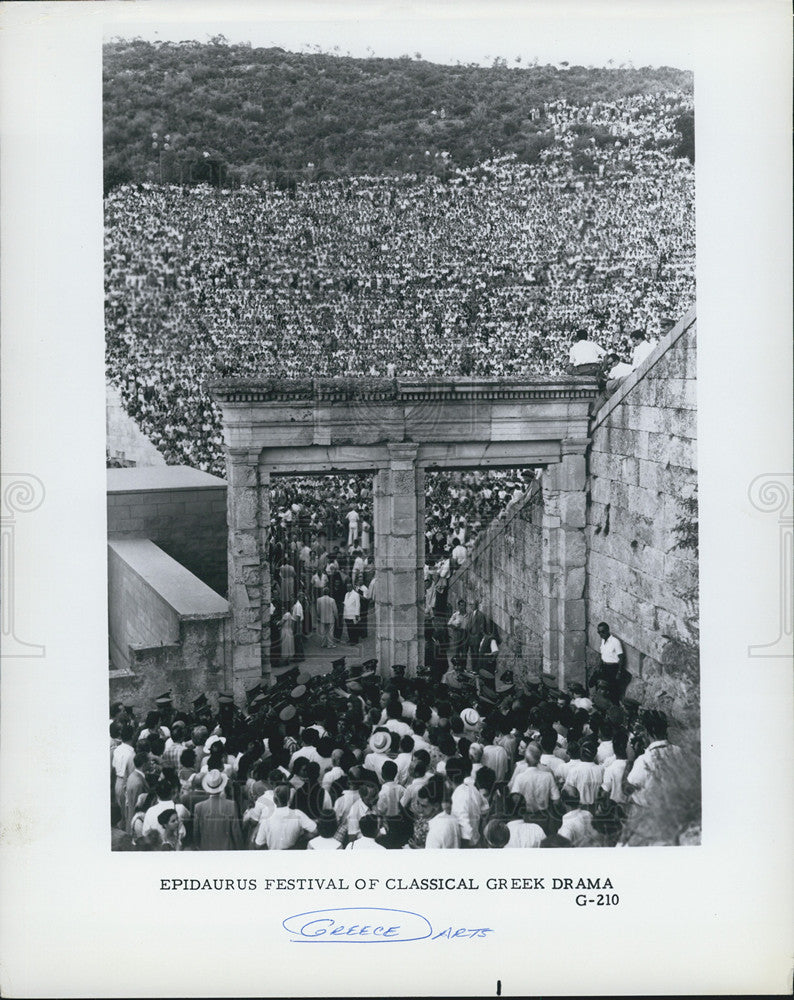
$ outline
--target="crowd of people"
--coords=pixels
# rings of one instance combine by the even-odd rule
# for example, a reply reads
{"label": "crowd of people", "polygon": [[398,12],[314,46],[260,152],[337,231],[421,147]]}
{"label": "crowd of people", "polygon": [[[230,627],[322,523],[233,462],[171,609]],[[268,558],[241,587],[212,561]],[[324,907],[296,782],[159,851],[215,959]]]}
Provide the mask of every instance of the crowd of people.
{"label": "crowd of people", "polygon": [[[605,379],[625,375],[694,300],[694,175],[691,163],[673,156],[674,120],[692,105],[690,95],[663,94],[579,107],[556,101],[544,110],[556,137],[533,166],[505,157],[439,177],[363,177],[305,183],[292,190],[129,185],[112,190],[105,200],[107,373],[128,410],[168,461],[224,474],[220,416],[206,383],[219,376],[555,376],[591,363]],[[298,674],[305,636],[316,630],[326,647],[363,640],[376,587],[372,482],[367,476],[275,480],[270,491],[271,663],[286,670],[275,689],[248,691],[244,707],[226,693],[200,695],[188,710],[176,711],[168,693],[139,721],[135,706],[111,706],[111,807],[115,850],[372,849],[551,847],[687,842],[690,823],[671,830],[670,790],[686,786],[686,755],[668,742],[665,714],[625,698],[625,676],[613,635],[602,633],[602,663],[590,686],[559,691],[537,682],[520,693],[498,668],[499,636],[479,609],[445,605],[446,580],[469,556],[478,534],[509,502],[533,488],[534,472],[509,470],[426,476],[426,658],[418,678],[380,677],[371,661],[346,669],[342,658],[324,679]],[[667,823],[660,826],[658,804],[664,797]]]}
{"label": "crowd of people", "polygon": [[[555,375],[565,371],[571,338],[578,329],[628,363],[633,330],[656,339],[694,300],[694,170],[689,160],[673,157],[674,120],[691,105],[691,95],[664,93],[578,108],[557,101],[545,110],[556,139],[531,166],[507,157],[452,172],[450,178],[368,176],[301,184],[294,190],[128,185],[112,190],[105,199],[107,377],[120,389],[127,410],[169,461],[224,474],[220,416],[205,386],[214,376],[277,375],[285,377],[328,376]],[[588,128],[610,139],[586,138]]]}
{"label": "crowd of people", "polygon": [[[623,846],[695,842],[699,830],[692,813],[691,763],[686,752],[668,740],[666,716],[625,696],[618,664],[607,659],[617,642],[606,627],[602,668],[591,678],[592,690],[572,683],[566,693],[537,681],[520,694],[510,685],[500,693],[489,688],[486,646],[458,648],[457,669],[473,678],[472,685],[451,685],[425,671],[415,679],[378,677],[375,660],[345,667],[345,659],[335,660],[332,674],[323,678],[294,673],[265,693],[258,684],[246,693],[246,707],[237,707],[230,693],[220,693],[215,711],[204,694],[197,697],[188,711],[177,711],[167,691],[140,722],[133,706],[111,705],[110,737],[112,846],[116,850],[358,850]],[[479,626],[476,606],[464,632]]]}
{"label": "crowd of people", "polygon": [[[273,644],[276,661],[283,658],[275,648],[284,636],[288,648],[298,641],[291,655],[301,658],[301,639],[317,629],[316,602],[327,587],[337,606],[333,640],[340,641],[344,619],[344,600],[348,584],[359,593],[362,628],[356,632],[359,638],[367,638],[367,610],[374,596],[371,590],[375,575],[372,479],[366,475],[295,477],[274,480],[270,489],[271,527],[268,548],[271,572],[274,629]],[[428,589],[428,612],[454,570],[465,564],[481,531],[514,500],[524,495],[535,479],[532,469],[426,473],[425,576]]]}

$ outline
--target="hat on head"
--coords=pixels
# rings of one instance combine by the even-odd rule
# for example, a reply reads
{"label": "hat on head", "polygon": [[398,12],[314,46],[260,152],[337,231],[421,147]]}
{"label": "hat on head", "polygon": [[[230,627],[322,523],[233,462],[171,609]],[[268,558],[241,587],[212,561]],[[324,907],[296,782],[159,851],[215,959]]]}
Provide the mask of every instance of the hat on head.
{"label": "hat on head", "polygon": [[640,707],[640,703],[637,699],[630,697],[624,697],[622,700],[622,705],[628,709],[637,709]]}
{"label": "hat on head", "polygon": [[170,690],[165,693],[160,695],[155,698],[155,703],[159,706],[164,706],[168,705],[172,703],[172,696]]}
{"label": "hat on head", "polygon": [[469,707],[462,710],[460,716],[465,726],[472,728],[476,727],[480,721],[479,713],[473,708]]}
{"label": "hat on head", "polygon": [[253,699],[250,704],[251,709],[259,709],[267,700],[266,696],[260,691]]}
{"label": "hat on head", "polygon": [[362,686],[356,681],[349,681],[347,684],[348,689],[351,693],[360,694],[363,690]]}
{"label": "hat on head", "polygon": [[370,737],[370,745],[373,751],[377,753],[387,753],[391,746],[391,736],[389,732],[385,731],[377,731]]}
{"label": "hat on head", "polygon": [[337,670],[344,670],[345,666],[346,657],[343,656],[338,658],[331,661],[332,669]]}
{"label": "hat on head", "polygon": [[229,692],[221,692],[218,696],[219,705],[228,704],[233,704],[234,702],[233,695]]}
{"label": "hat on head", "polygon": [[291,690],[290,697],[295,701],[300,700],[306,693],[306,687],[303,685],[299,685]]}
{"label": "hat on head", "polygon": [[261,684],[257,683],[254,687],[246,690],[246,700],[249,705],[253,703],[256,698],[261,692]]}
{"label": "hat on head", "polygon": [[213,769],[206,774],[202,780],[202,789],[212,795],[221,793],[224,789],[228,781],[228,777],[223,773],[217,769]]}
{"label": "hat on head", "polygon": [[479,670],[479,676],[482,680],[487,681],[492,681],[494,678],[494,673],[484,668]]}
{"label": "hat on head", "polygon": [[495,702],[496,700],[496,692],[492,689],[484,685],[483,685],[481,689],[481,696],[484,700]]}
{"label": "hat on head", "polygon": [[195,710],[197,711],[209,705],[205,694],[201,693],[198,697],[194,699],[192,703]]}
{"label": "hat on head", "polygon": [[205,742],[204,747],[208,752],[216,743],[220,743],[224,747],[226,743],[226,739],[224,737],[217,735],[211,735]]}
{"label": "hat on head", "polygon": [[307,686],[312,679],[312,675],[307,672],[308,671],[303,670],[298,673],[296,680],[297,685]]}
{"label": "hat on head", "polygon": [[280,720],[284,722],[288,722],[294,718],[296,714],[296,708],[292,705],[288,705],[280,711],[279,716]]}

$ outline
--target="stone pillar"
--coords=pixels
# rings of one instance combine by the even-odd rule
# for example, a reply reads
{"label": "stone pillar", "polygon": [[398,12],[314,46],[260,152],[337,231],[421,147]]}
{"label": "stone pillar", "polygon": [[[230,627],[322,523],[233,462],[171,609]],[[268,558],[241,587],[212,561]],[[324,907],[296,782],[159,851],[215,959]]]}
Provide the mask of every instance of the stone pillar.
{"label": "stone pillar", "polygon": [[246,449],[230,449],[227,453],[227,493],[229,602],[232,616],[232,676],[230,682],[236,696],[242,696],[245,689],[263,678],[269,679],[269,628],[270,580],[267,547],[267,537],[269,526],[269,474],[260,470],[257,454]]}
{"label": "stone pillar", "polygon": [[416,466],[417,444],[411,443],[388,444],[389,464],[374,475],[374,541],[376,576],[376,654],[380,676],[391,677],[393,664],[406,664],[406,676],[415,677],[424,657],[423,617],[420,611],[423,601],[424,529],[424,471]]}
{"label": "stone pillar", "polygon": [[585,451],[587,440],[567,439],[562,442],[562,459],[559,463],[548,467],[542,478],[544,512],[542,541],[543,547],[542,583],[544,608],[543,669],[545,674],[551,674],[561,688],[573,681],[584,681],[586,650],[585,580],[586,568],[586,476]]}

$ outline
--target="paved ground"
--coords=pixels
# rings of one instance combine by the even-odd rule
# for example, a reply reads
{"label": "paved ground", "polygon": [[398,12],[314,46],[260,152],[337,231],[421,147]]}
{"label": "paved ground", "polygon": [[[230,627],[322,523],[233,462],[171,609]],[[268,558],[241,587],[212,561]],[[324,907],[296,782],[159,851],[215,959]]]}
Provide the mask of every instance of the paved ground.
{"label": "paved ground", "polygon": [[[332,661],[342,656],[346,657],[346,666],[356,663],[360,663],[364,660],[374,657],[375,642],[374,637],[374,629],[370,628],[366,639],[356,645],[352,645],[340,640],[335,647],[329,648],[322,647],[316,634],[304,638],[304,661],[295,664],[301,670],[313,675],[320,675],[330,672]],[[284,673],[286,668],[274,671],[274,675],[277,679],[280,674]]]}

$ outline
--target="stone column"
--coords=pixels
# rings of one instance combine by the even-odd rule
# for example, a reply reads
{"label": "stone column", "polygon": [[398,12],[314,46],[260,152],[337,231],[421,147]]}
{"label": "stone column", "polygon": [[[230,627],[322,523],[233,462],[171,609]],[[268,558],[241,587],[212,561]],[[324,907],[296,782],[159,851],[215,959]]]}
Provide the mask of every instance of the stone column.
{"label": "stone column", "polygon": [[586,471],[585,458],[586,440],[567,439],[562,442],[562,459],[559,463],[548,467],[542,478],[544,512],[543,517],[543,554],[542,577],[544,609],[543,672],[552,675],[561,688],[573,681],[584,681],[586,649],[585,581],[586,567]]}
{"label": "stone column", "polygon": [[406,664],[406,676],[415,677],[424,655],[423,617],[420,612],[423,595],[424,535],[424,471],[416,467],[417,444],[413,443],[388,444],[389,464],[374,475],[374,539],[376,578],[376,653],[380,676],[391,677],[393,664]]}
{"label": "stone column", "polygon": [[227,493],[229,602],[232,618],[232,685],[235,695],[241,696],[246,688],[263,678],[269,679],[269,628],[270,578],[267,554],[267,535],[269,527],[269,474],[260,470],[257,453],[242,449],[230,449],[227,453]]}

